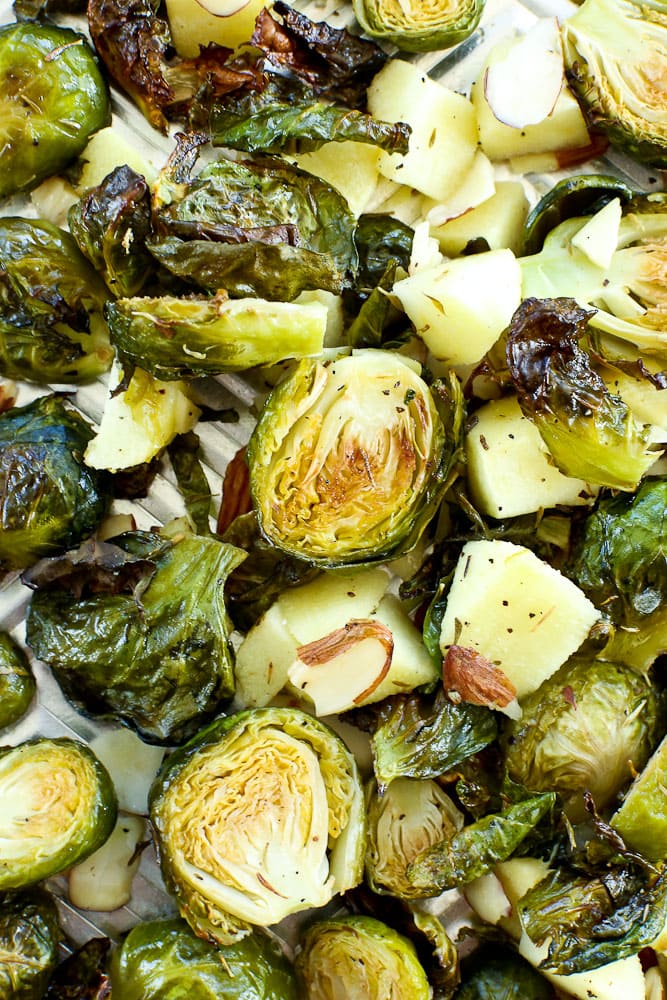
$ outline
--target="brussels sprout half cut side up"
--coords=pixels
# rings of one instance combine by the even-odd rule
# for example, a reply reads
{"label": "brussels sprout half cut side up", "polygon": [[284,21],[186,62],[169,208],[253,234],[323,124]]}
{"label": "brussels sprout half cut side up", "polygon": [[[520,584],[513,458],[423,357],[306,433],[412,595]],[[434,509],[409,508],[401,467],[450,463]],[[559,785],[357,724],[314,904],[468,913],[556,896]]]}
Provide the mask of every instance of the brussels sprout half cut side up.
{"label": "brussels sprout half cut side up", "polygon": [[90,855],[106,841],[114,827],[117,810],[116,796],[109,773],[85,745],[67,738],[56,739],[36,738],[14,747],[0,749],[0,891],[24,887],[61,872]]}
{"label": "brussels sprout half cut side up", "polygon": [[336,1000],[340,997],[362,997],[368,1000],[429,1000],[432,994],[426,974],[417,957],[414,947],[410,941],[382,922],[370,916],[351,916],[318,922],[309,928],[304,937],[301,951],[296,960],[296,969],[303,1000]]}
{"label": "brussels sprout half cut side up", "polygon": [[247,711],[217,720],[183,748],[170,755],[154,783],[150,798],[151,814],[165,882],[185,918],[198,935],[226,945],[247,935],[253,925],[269,926],[298,911],[327,904],[334,895],[361,882],[366,830],[363,796],[355,760],[337,735],[321,722],[294,708],[268,708]]}
{"label": "brussels sprout half cut side up", "polygon": [[306,360],[270,394],[249,444],[250,487],[261,528],[268,539],[284,551],[325,568],[371,562],[399,556],[414,546],[435,512],[445,488],[450,457],[444,429],[429,388],[408,364],[388,352],[368,349],[327,363]]}
{"label": "brussels sprout half cut side up", "polygon": [[0,632],[0,729],[13,724],[27,711],[36,689],[36,682],[28,660],[22,649],[7,632]]}
{"label": "brussels sprout half cut side up", "polygon": [[62,936],[59,925],[57,908],[54,897],[43,889],[37,887],[21,892],[9,893],[0,899],[0,996],[11,1000],[42,1000],[58,960],[58,948]]}
{"label": "brussels sprout half cut side up", "polygon": [[452,3],[447,0],[410,0],[406,3],[399,0],[354,0],[354,14],[367,35],[393,43],[400,49],[412,52],[430,51],[451,47],[466,39],[478,25],[484,8],[484,0],[456,0]]}
{"label": "brussels sprout half cut side up", "polygon": [[126,1000],[175,1000],[186,997],[191,1000],[297,1000],[294,972],[274,941],[259,932],[249,935],[242,940],[221,948],[197,937],[182,919],[148,921],[133,928],[113,957],[111,967],[112,993]]}
{"label": "brussels sprout half cut side up", "polygon": [[61,170],[83,150],[92,134],[107,124],[110,116],[108,92],[93,53],[84,36],[69,29],[38,23],[20,22],[0,28],[0,127],[3,167],[0,179],[0,197],[33,188],[42,180]]}

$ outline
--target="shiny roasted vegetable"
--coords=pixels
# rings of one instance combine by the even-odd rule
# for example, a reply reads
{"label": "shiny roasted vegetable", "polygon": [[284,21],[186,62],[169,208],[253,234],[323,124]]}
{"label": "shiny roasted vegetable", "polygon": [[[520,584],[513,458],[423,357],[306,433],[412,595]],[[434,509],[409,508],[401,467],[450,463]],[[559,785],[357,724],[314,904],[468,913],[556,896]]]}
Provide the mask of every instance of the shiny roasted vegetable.
{"label": "shiny roasted vegetable", "polygon": [[33,188],[45,178],[58,172],[82,152],[90,136],[109,122],[110,115],[108,91],[93,54],[83,35],[66,28],[34,22],[23,22],[0,27],[0,112],[3,168],[0,180],[0,197]]}
{"label": "shiny roasted vegetable", "polygon": [[662,81],[667,70],[667,25],[662,4],[643,3],[632,0],[586,0],[577,12],[564,22],[562,30],[564,55],[570,83],[582,103],[591,124],[608,135],[611,141],[639,159],[663,167],[667,166],[667,118]]}
{"label": "shiny roasted vegetable", "polygon": [[144,177],[125,165],[116,168],[96,187],[86,193],[68,212],[69,228],[80,249],[103,276],[111,292],[118,297],[135,295],[151,275],[154,268],[154,260],[146,249],[145,242],[151,232],[150,217],[151,206],[149,189]]}
{"label": "shiny roasted vegetable", "polygon": [[93,380],[109,368],[113,355],[102,313],[108,293],[98,274],[81,253],[71,236],[48,221],[10,217],[0,219],[0,372],[6,376],[35,382],[79,383]]}
{"label": "shiny roasted vegetable", "polygon": [[38,737],[21,744],[0,749],[0,891],[27,886],[63,871],[94,852],[110,835],[116,820],[117,805],[115,791],[108,772],[84,744],[67,738],[53,739]]}
{"label": "shiny roasted vegetable", "polygon": [[303,1000],[335,1000],[339,997],[360,998],[375,1000],[427,1000],[432,996],[428,980],[410,941],[379,920],[366,916],[350,916],[320,921],[309,928],[304,936],[301,950],[296,959],[296,969]]}
{"label": "shiny roasted vegetable", "polygon": [[273,302],[255,298],[228,299],[224,292],[210,298],[177,298],[170,296],[155,298],[127,298],[108,304],[107,313],[113,343],[120,354],[162,380],[178,379],[186,376],[242,371],[256,366],[273,364],[287,359],[307,357],[321,353],[326,327],[326,308],[320,303]]}
{"label": "shiny roasted vegetable", "polygon": [[22,649],[12,638],[8,632],[0,632],[0,729],[11,725],[24,715],[30,705],[36,689],[36,682],[28,660]]}
{"label": "shiny roasted vegetable", "polygon": [[406,873],[408,865],[418,854],[442,840],[449,839],[463,827],[464,817],[447,794],[435,781],[397,778],[380,795],[376,782],[371,782],[367,790],[367,801],[369,836],[366,854],[366,881],[375,892],[387,893],[404,898],[414,897],[416,892]]}
{"label": "shiny roasted vegetable", "polygon": [[410,364],[390,352],[367,350],[329,362],[305,361],[270,394],[247,449],[251,491],[261,528],[268,539],[284,551],[324,567],[367,563],[398,556],[412,548],[433,516],[446,489],[455,445],[451,427],[443,427],[432,393]]}
{"label": "shiny roasted vegetable", "polygon": [[484,0],[457,0],[453,4],[443,0],[411,0],[407,3],[396,0],[354,0],[355,16],[366,34],[394,44],[400,49],[411,52],[421,52],[449,48],[466,39],[478,25],[484,8]]}
{"label": "shiny roasted vegetable", "polygon": [[637,424],[628,407],[621,398],[610,393],[602,379],[593,368],[590,357],[578,344],[585,332],[591,313],[579,307],[575,301],[567,298],[543,299],[527,298],[514,313],[507,337],[507,362],[522,411],[537,427],[557,466],[564,474],[591,483],[628,491],[634,490],[657,456],[649,448],[649,426]]}
{"label": "shiny roasted vegetable", "polygon": [[580,528],[568,568],[568,573],[598,607],[603,608],[616,628],[604,652],[605,657],[625,663],[643,671],[647,671],[658,655],[667,651],[667,527],[664,516],[667,505],[667,479],[646,479],[633,496],[604,497]]}
{"label": "shiny roasted vegetable", "polygon": [[183,919],[153,920],[134,927],[114,955],[111,968],[112,993],[126,1000],[297,1000],[296,985],[292,969],[274,941],[259,933],[251,934],[242,940],[220,948],[196,936]]}
{"label": "shiny roasted vegetable", "polygon": [[506,759],[507,771],[511,779],[534,791],[555,790],[563,797],[567,814],[576,822],[586,816],[582,793],[590,791],[598,808],[607,806],[631,779],[633,768],[641,769],[659,740],[663,719],[660,699],[652,685],[636,671],[621,665],[581,657],[572,659],[522,702],[523,716],[510,728]]}
{"label": "shiny roasted vegetable", "polygon": [[8,893],[0,897],[0,996],[9,1000],[42,1000],[58,959],[58,948],[62,936],[58,920],[58,913],[54,897],[43,889],[37,887],[25,891]]}
{"label": "shiny roasted vegetable", "polygon": [[81,459],[86,445],[93,435],[92,429],[81,416],[56,396],[45,396],[24,407],[11,409],[0,416],[0,564],[6,568],[22,568],[30,565],[43,556],[50,555],[76,545],[93,533],[106,513],[110,498],[108,482],[104,475],[86,467]]}
{"label": "shiny roasted vegetable", "polygon": [[522,958],[509,949],[488,945],[475,952],[464,965],[462,971],[462,983],[455,995],[456,1000],[554,1000],[554,992],[552,986]]}
{"label": "shiny roasted vegetable", "polygon": [[215,721],[191,742],[168,757],[151,790],[150,809],[165,883],[177,902],[179,910],[198,935],[225,945],[246,936],[254,925],[269,926],[298,911],[326,904],[333,896],[361,882],[366,829],[363,795],[354,759],[338,736],[324,724],[294,708],[253,709]]}
{"label": "shiny roasted vegetable", "polygon": [[188,738],[232,696],[234,690],[233,661],[223,595],[224,580],[246,556],[242,551],[212,538],[179,535],[172,540],[149,533],[131,532],[96,547],[40,565],[24,579],[36,589],[27,615],[27,641],[36,655],[50,665],[66,696],[79,708],[92,715],[119,719],[134,727],[147,742],[178,743]]}

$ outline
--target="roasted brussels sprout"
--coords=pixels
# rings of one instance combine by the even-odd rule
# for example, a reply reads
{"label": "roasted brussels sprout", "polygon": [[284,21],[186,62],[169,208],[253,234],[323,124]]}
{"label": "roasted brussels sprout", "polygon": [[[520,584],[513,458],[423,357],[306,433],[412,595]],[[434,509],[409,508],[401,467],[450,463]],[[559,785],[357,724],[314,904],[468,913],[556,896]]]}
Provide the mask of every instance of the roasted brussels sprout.
{"label": "roasted brussels sprout", "polygon": [[0,180],[0,197],[35,187],[43,179],[61,170],[83,150],[91,134],[108,123],[110,113],[107,89],[93,54],[84,36],[69,29],[35,22],[23,22],[0,27],[0,96],[3,170]]}
{"label": "roasted brussels sprout", "polygon": [[443,0],[415,0],[405,4],[397,0],[354,0],[355,16],[366,34],[393,43],[400,49],[412,52],[423,52],[451,47],[466,39],[478,25],[484,8],[484,0],[456,0],[455,4]]}
{"label": "roasted brussels sprout", "polygon": [[667,67],[667,25],[661,4],[647,4],[630,0],[586,0],[577,12],[563,24],[562,31],[564,54],[570,82],[582,103],[592,125],[606,133],[610,140],[641,160],[663,167],[667,166],[667,114],[662,83]]}
{"label": "roasted brussels sprout", "polygon": [[9,1000],[42,1000],[58,959],[58,948],[61,937],[56,904],[53,895],[38,887],[24,891],[8,893],[0,897],[0,996]]}
{"label": "roasted brussels sprout", "polygon": [[610,660],[617,659],[640,670],[648,670],[658,655],[667,652],[667,615],[665,611],[667,592],[667,527],[664,514],[667,507],[667,480],[661,478],[644,481],[634,495],[603,498],[580,527],[567,572],[598,607],[603,608],[616,628],[603,654]]}
{"label": "roasted brussels sprout", "polygon": [[[178,743],[188,738],[232,696],[234,690],[233,661],[223,595],[225,577],[246,557],[242,551],[212,538],[188,536],[170,539],[149,533],[130,532],[92,550],[42,564],[24,579],[38,589],[28,612],[27,641],[37,656],[50,664],[66,696],[86,713],[119,719],[135,727],[147,742]],[[141,586],[141,600],[137,600],[137,586]]]}
{"label": "roasted brussels sprout", "polygon": [[112,993],[128,1000],[228,1000],[297,1000],[294,973],[275,942],[260,933],[253,933],[242,940],[221,948],[196,936],[183,919],[155,920],[136,926],[124,940],[122,946],[114,955],[111,968]]}
{"label": "roasted brussels sprout", "polygon": [[7,632],[0,632],[0,729],[13,724],[27,711],[36,689],[35,679],[27,657],[21,648]]}
{"label": "roasted brussels sprout", "polygon": [[303,1000],[334,1000],[338,997],[363,997],[369,1000],[428,1000],[432,994],[425,972],[410,941],[377,919],[366,916],[351,916],[317,922],[307,930],[295,965]]}
{"label": "roasted brussels sprout", "polygon": [[341,740],[326,725],[294,708],[252,709],[216,721],[184,747],[168,757],[151,790],[150,807],[165,883],[176,899],[182,915],[199,935],[226,945],[246,935],[253,925],[268,926],[295,912],[327,903],[334,896],[361,881],[366,829],[363,796],[355,761]]}
{"label": "roasted brussels sprout", "polygon": [[105,842],[114,827],[117,809],[116,796],[112,782],[105,768],[85,745],[67,738],[54,739],[36,738],[19,745],[0,748],[0,891],[21,888],[63,871],[92,853]]}
{"label": "roasted brussels sprout", "polygon": [[108,304],[107,313],[113,343],[122,356],[129,359],[162,380],[178,379],[185,376],[241,371],[260,365],[268,365],[292,358],[307,357],[321,353],[326,327],[326,308],[319,303],[272,302],[254,298],[230,300],[222,293],[210,298],[177,298],[170,296],[155,298],[127,298]]}
{"label": "roasted brussels sprout", "polygon": [[108,953],[111,945],[110,939],[97,937],[89,940],[58,965],[50,981],[45,1000],[108,1000],[110,993],[110,981],[106,970]]}
{"label": "roasted brussels sprout", "polygon": [[46,220],[29,220],[12,217],[0,219],[0,373],[9,377],[38,382],[77,383],[93,380],[109,368],[113,355],[102,311],[109,294],[99,276],[83,256],[71,236]]}
{"label": "roasted brussels sprout", "polygon": [[462,983],[455,995],[456,1000],[554,1000],[554,990],[545,977],[535,970],[522,958],[507,948],[488,946],[474,952],[462,968]]}
{"label": "roasted brussels sprout", "polygon": [[591,483],[628,491],[634,490],[657,456],[649,447],[649,426],[637,423],[625,402],[618,396],[612,395],[593,367],[589,356],[578,344],[585,332],[591,313],[579,307],[572,298],[543,299],[527,298],[517,309],[512,319],[507,338],[507,363],[522,411],[537,427],[557,467],[566,475]]}
{"label": "roasted brussels sprout", "polygon": [[652,684],[627,666],[580,657],[568,662],[522,702],[523,713],[520,720],[513,723],[509,732],[506,761],[507,771],[511,779],[534,791],[556,790],[563,797],[567,814],[576,822],[585,816],[583,792],[590,791],[598,808],[608,805],[632,778],[632,768],[642,768],[660,737],[662,719],[661,702]]}
{"label": "roasted brussels sprout", "polygon": [[14,408],[0,415],[0,564],[6,568],[24,568],[40,558],[74,546],[93,533],[106,513],[110,498],[108,479],[103,474],[87,468],[81,459],[86,445],[93,436],[93,430],[84,419],[57,396],[47,396],[20,408]]}
{"label": "roasted brussels sprout", "polygon": [[369,839],[366,854],[366,879],[371,888],[377,893],[388,893],[404,898],[411,898],[418,894],[406,874],[408,865],[420,852],[443,840],[449,840],[463,825],[464,817],[447,794],[435,781],[397,778],[379,795],[376,782],[371,782],[367,791],[367,805],[369,829]]}
{"label": "roasted brussels sprout", "polygon": [[287,552],[326,567],[366,563],[397,556],[413,548],[435,512],[446,487],[451,453],[446,444],[445,432],[429,388],[408,364],[390,352],[367,350],[331,362],[305,361],[270,394],[250,442],[248,452],[251,491],[261,528],[270,541]]}

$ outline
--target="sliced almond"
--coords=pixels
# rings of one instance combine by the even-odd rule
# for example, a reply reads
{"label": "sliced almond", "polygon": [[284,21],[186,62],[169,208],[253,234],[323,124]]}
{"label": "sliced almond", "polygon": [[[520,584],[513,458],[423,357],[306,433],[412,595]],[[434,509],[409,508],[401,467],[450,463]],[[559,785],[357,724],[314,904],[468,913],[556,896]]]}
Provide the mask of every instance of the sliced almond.
{"label": "sliced almond", "polygon": [[224,477],[222,487],[222,498],[217,521],[217,532],[222,535],[237,516],[247,513],[252,509],[252,502],[249,489],[249,471],[246,459],[247,447],[242,447],[236,453],[228,465]]}
{"label": "sliced almond", "polygon": [[251,0],[197,0],[200,6],[209,13],[217,17],[230,17],[238,13],[248,6]]}
{"label": "sliced almond", "polygon": [[551,114],[559,97],[564,81],[564,68],[562,44],[557,18],[545,18],[539,20],[523,37],[510,47],[505,56],[488,66],[484,80],[484,93],[487,102],[497,120],[511,127],[518,129],[541,122]]}
{"label": "sliced almond", "polygon": [[448,695],[455,700],[493,708],[504,709],[516,700],[516,689],[504,672],[475,650],[454,644],[450,646],[443,663],[443,685]]}

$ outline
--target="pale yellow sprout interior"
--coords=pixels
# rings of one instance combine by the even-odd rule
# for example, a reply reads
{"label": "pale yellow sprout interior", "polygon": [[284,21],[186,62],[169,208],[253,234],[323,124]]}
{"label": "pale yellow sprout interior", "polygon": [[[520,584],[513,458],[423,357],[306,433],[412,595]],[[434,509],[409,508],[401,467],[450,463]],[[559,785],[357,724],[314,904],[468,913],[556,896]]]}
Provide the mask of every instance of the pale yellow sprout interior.
{"label": "pale yellow sprout interior", "polygon": [[461,11],[461,5],[451,0],[381,0],[382,18],[388,28],[401,28],[407,23],[415,23],[421,30],[425,30],[431,25],[436,28],[442,27],[443,21],[458,17]]}

